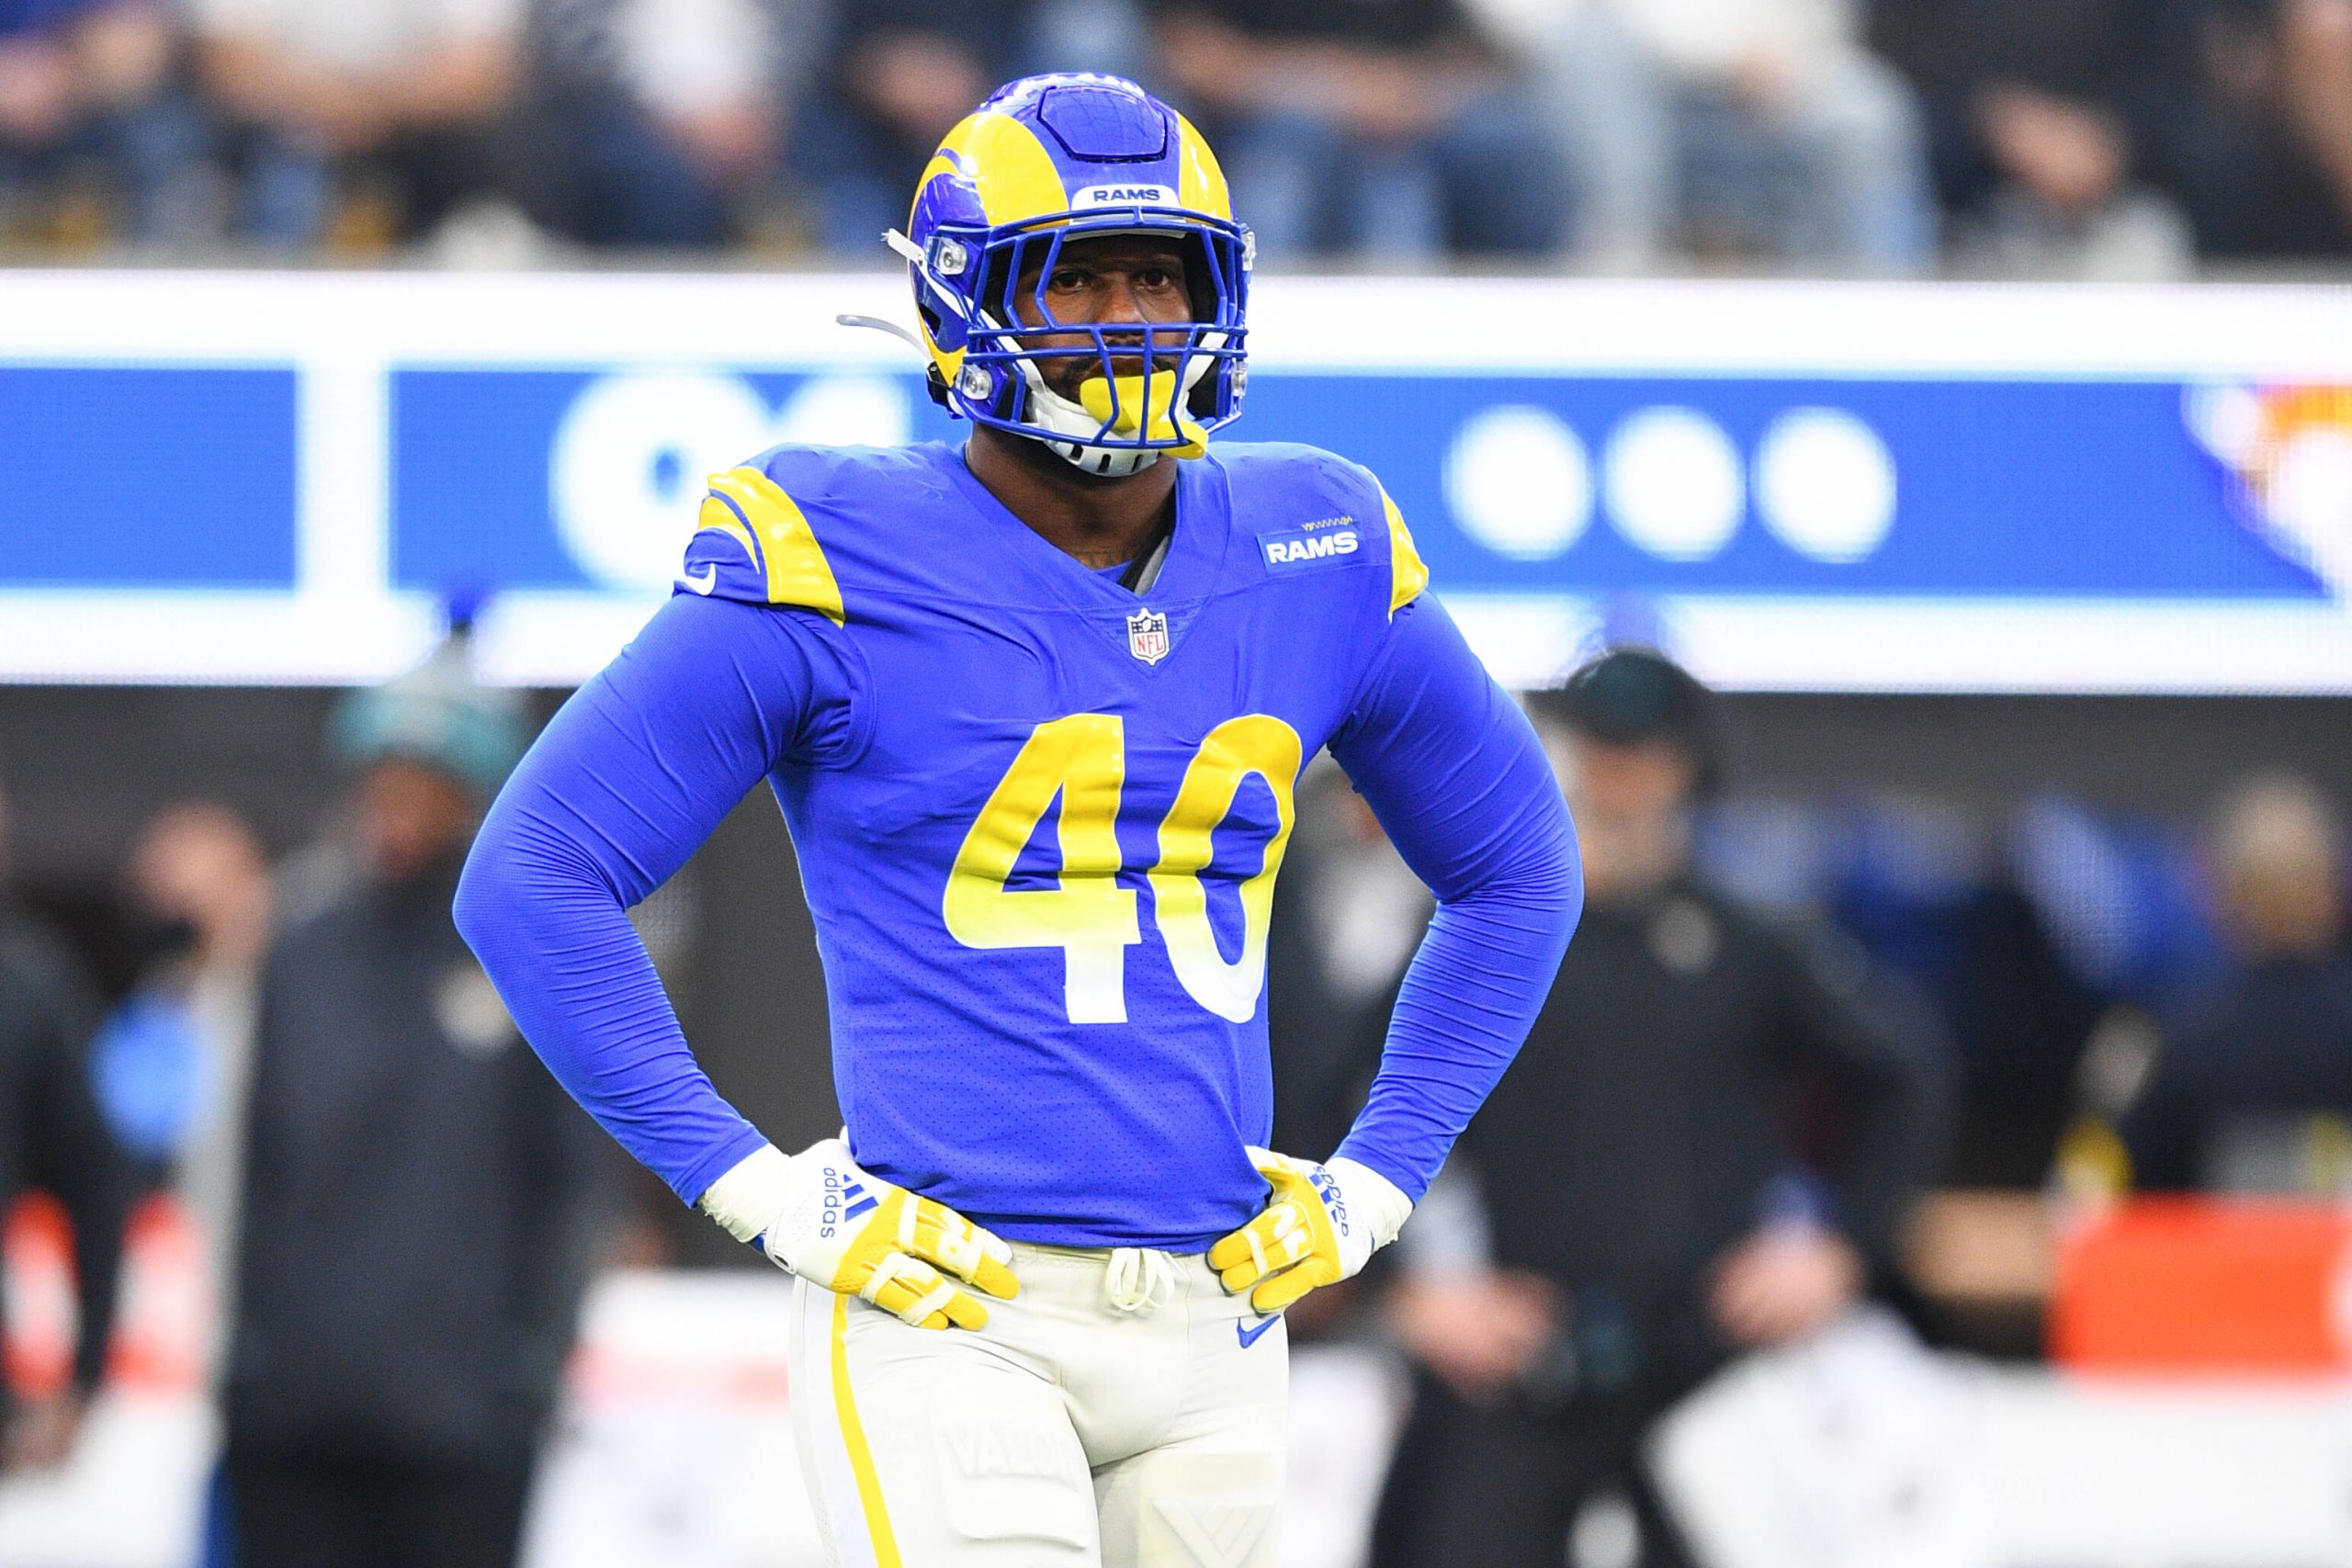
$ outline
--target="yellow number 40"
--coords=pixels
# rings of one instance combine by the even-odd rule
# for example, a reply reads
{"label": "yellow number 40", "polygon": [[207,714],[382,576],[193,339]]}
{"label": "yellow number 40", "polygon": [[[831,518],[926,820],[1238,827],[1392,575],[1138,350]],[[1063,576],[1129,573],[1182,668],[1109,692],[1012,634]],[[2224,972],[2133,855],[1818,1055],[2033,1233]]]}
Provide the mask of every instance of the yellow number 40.
{"label": "yellow number 40", "polygon": [[[946,928],[960,944],[979,949],[1057,947],[1064,953],[1066,1010],[1072,1023],[1125,1022],[1124,949],[1141,941],[1135,891],[1115,883],[1122,867],[1115,829],[1125,773],[1124,724],[1117,716],[1088,714],[1045,722],[1033,730],[967,831],[948,879],[943,907]],[[1288,725],[1266,715],[1245,715],[1211,729],[1191,761],[1158,836],[1159,860],[1148,874],[1159,929],[1179,982],[1204,1009],[1236,1022],[1252,1018],[1261,993],[1273,886],[1294,822],[1293,786],[1301,763],[1301,739]],[[1226,820],[1247,776],[1263,778],[1277,806],[1278,829],[1266,843],[1261,868],[1238,887],[1245,923],[1241,953],[1228,964],[1217,947],[1201,875],[1212,860],[1214,830]],[[1060,865],[1056,886],[1014,890],[1005,886],[1021,853],[1057,799]]]}

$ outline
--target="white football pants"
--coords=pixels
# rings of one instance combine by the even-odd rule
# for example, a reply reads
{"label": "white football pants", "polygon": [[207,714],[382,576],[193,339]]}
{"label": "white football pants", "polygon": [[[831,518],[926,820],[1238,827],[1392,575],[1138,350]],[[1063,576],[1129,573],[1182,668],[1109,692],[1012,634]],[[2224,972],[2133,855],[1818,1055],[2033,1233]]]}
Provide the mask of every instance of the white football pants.
{"label": "white football pants", "polygon": [[791,1406],[804,1473],[834,1568],[1271,1568],[1275,1560],[1287,1406],[1286,1327],[1224,1292],[1204,1256],[1040,1247],[1012,1243],[1020,1295],[1010,1303],[984,1298],[990,1320],[983,1330],[921,1331],[863,1302],[799,1282],[795,1297]]}

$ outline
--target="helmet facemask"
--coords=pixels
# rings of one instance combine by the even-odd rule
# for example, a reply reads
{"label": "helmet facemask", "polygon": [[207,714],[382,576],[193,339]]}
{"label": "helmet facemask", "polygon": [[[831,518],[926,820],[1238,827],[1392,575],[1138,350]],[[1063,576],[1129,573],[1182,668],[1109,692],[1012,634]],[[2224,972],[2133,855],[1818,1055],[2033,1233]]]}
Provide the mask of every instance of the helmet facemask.
{"label": "helmet facemask", "polygon": [[[1199,457],[1210,432],[1236,417],[1246,379],[1240,323],[1251,246],[1247,232],[1229,221],[1136,209],[1048,220],[967,239],[944,230],[915,255],[920,293],[971,303],[964,321],[962,358],[944,401],[978,423],[1036,440],[1084,473],[1113,479],[1139,471],[1167,455]],[[1183,251],[1193,320],[1103,323],[1060,321],[1046,294],[1064,246],[1075,241],[1127,234],[1166,236]],[[1074,383],[1075,397],[1056,389],[1057,369],[1076,359],[1095,371]],[[1046,346],[1035,341],[1046,336],[1077,340]],[[1020,280],[1025,273],[1034,278],[1024,294]],[[926,315],[935,339],[940,325]]]}
{"label": "helmet facemask", "polygon": [[[1056,319],[1046,291],[1069,236],[1066,229],[1021,239],[1009,249],[1004,268],[1007,287],[994,314],[1005,323],[1024,322],[1014,334],[1022,356],[1014,362],[1024,390],[1023,420],[1068,438],[1043,444],[1086,474],[1115,478],[1138,472],[1166,454],[1196,457],[1205,451],[1207,434],[1198,421],[1213,400],[1197,395],[1230,335],[1216,317],[1216,258],[1211,246],[1191,232],[1156,229],[1095,231],[1085,237],[1129,234],[1169,238],[1182,250],[1192,308],[1190,321],[1065,326]],[[1053,388],[1054,372],[1073,360],[1093,372],[1077,380],[1075,399]],[[1041,350],[1026,339],[1083,331],[1091,342]],[[1026,325],[1018,297],[1024,294],[1035,327]],[[1017,279],[1034,271],[1035,281],[1024,291]]]}

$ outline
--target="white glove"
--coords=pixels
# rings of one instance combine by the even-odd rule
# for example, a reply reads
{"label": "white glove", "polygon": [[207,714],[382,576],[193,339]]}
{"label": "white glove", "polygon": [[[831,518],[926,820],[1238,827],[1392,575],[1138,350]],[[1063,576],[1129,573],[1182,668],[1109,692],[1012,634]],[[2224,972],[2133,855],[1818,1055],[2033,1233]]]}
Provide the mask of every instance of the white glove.
{"label": "white glove", "polygon": [[1273,1188],[1265,1208],[1249,1224],[1216,1241],[1207,1255],[1228,1294],[1250,1290],[1250,1305],[1261,1313],[1280,1312],[1315,1288],[1350,1278],[1361,1271],[1374,1251],[1394,1240],[1412,1208],[1412,1201],[1377,1171],[1344,1156],[1322,1165],[1251,1147],[1252,1162]]}
{"label": "white glove", "polygon": [[941,1271],[1000,1299],[1012,1299],[1018,1292],[1007,1243],[944,1205],[878,1179],[856,1165],[842,1139],[831,1137],[791,1157],[765,1145],[714,1181],[697,1204],[739,1239],[757,1245],[774,1261],[803,1279],[835,1292],[856,1295],[917,1327],[977,1329],[987,1324],[987,1311],[972,1294],[956,1287]]}

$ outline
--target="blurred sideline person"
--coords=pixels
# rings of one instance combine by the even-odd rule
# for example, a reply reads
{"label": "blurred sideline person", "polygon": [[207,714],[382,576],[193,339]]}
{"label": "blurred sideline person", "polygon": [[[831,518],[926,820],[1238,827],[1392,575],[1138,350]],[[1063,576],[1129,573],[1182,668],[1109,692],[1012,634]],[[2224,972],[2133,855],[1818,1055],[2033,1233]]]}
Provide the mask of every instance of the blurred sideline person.
{"label": "blurred sideline person", "polygon": [[448,919],[449,900],[480,812],[525,740],[513,700],[473,684],[462,637],[453,637],[431,661],[386,686],[345,699],[332,723],[336,752],[356,770],[356,879],[271,944],[261,982],[249,1106],[235,1330],[223,1396],[227,1533],[236,1568],[502,1568],[514,1561],[534,1466],[571,1344],[583,1274],[586,1168],[594,1132],[534,1060]]}
{"label": "blurred sideline person", "polygon": [[1898,1220],[1936,1164],[1947,1095],[1928,1038],[1867,993],[1858,956],[1812,950],[1691,877],[1689,808],[1717,771],[1709,693],[1661,655],[1625,648],[1589,663],[1538,716],[1574,809],[1586,855],[1589,908],[1526,1046],[1463,1142],[1440,1187],[1458,1217],[1476,1192],[1476,1216],[1432,1225],[1408,1244],[1390,1316],[1419,1368],[1416,1406],[1396,1456],[1375,1528],[1375,1568],[1555,1568],[1587,1506],[1636,1499],[1645,1568],[1686,1561],[1638,1473],[1641,1439],[1656,1418],[1741,1350],[1804,1339],[1838,1317],[1890,1262]]}
{"label": "blurred sideline person", "polygon": [[377,244],[428,231],[471,197],[512,186],[511,112],[520,85],[525,0],[188,0],[200,76],[231,130],[230,159],[240,174],[239,231],[267,245],[316,245],[346,213],[358,219],[335,238],[349,245]]}
{"label": "blurred sideline person", "polygon": [[2234,959],[2230,970],[2164,1024],[2156,1061],[2121,1125],[2134,1185],[2143,1189],[2290,1192],[2339,1198],[2352,1185],[2352,954],[2346,950],[2344,922],[2345,833],[2335,811],[2308,782],[2289,775],[2254,779],[2232,795],[2217,816],[2209,845],[2217,901]]}
{"label": "blurred sideline person", "polygon": [[[891,247],[907,259],[936,399],[975,425],[967,443],[842,448],[782,445],[714,477],[673,599],[558,715],[496,802],[465,874],[458,919],[548,1065],[624,1145],[735,1236],[792,1271],[796,1438],[831,1562],[1134,1568],[1193,1560],[1268,1568],[1277,1552],[1289,1392],[1285,1308],[1358,1272],[1387,1243],[1518,1046],[1573,926],[1580,895],[1572,826],[1535,736],[1433,598],[1404,520],[1364,468],[1310,446],[1210,443],[1238,413],[1251,247],[1212,152],[1189,122],[1124,78],[1066,73],[1008,83],[947,134]],[[825,965],[842,1134],[788,1156],[731,1106],[699,1068],[626,910],[671,876],[763,780],[788,818]],[[1263,980],[1271,908],[1303,764],[1327,744],[1441,904],[1393,1008],[1380,1071],[1338,1151],[1325,1162],[1275,1152]]]}
{"label": "blurred sideline person", "polygon": [[[64,1388],[23,1410],[0,1368],[0,1473],[56,1466],[69,1458],[103,1374],[118,1299],[124,1224],[134,1185],[128,1163],[103,1122],[95,1101],[85,1051],[94,1006],[85,983],[64,949],[11,902],[0,883],[0,1219],[28,1192],[45,1192],[62,1202],[72,1228],[79,1326],[70,1380]],[[0,796],[0,873],[5,873],[8,821],[6,798]],[[0,1270],[0,1308],[6,1308],[5,1270]]]}
{"label": "blurred sideline person", "polygon": [[266,851],[249,822],[226,806],[198,799],[168,806],[141,826],[126,861],[125,878],[131,905],[147,919],[171,930],[173,945],[100,1032],[101,1073],[108,1042],[117,1043],[122,1088],[145,1113],[137,1119],[149,1135],[140,1152],[165,1164],[209,1261],[213,1338],[207,1363],[215,1374],[231,1317],[239,1188],[261,964],[272,932],[273,882]]}

